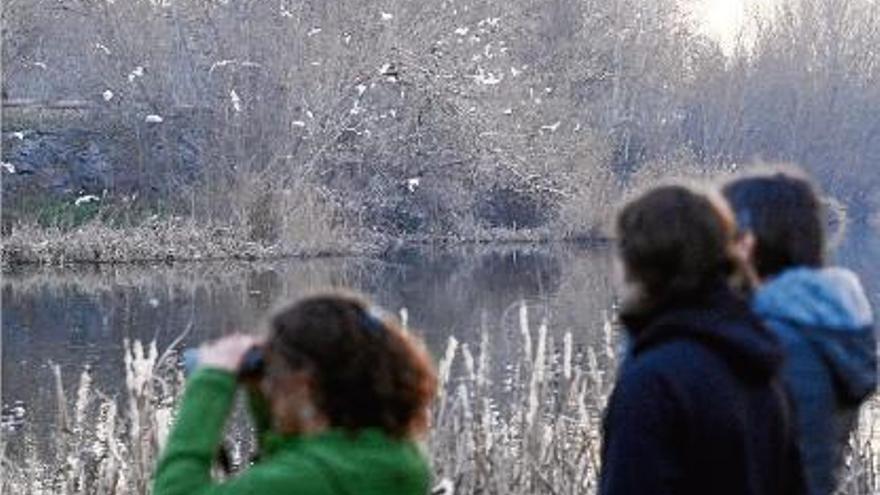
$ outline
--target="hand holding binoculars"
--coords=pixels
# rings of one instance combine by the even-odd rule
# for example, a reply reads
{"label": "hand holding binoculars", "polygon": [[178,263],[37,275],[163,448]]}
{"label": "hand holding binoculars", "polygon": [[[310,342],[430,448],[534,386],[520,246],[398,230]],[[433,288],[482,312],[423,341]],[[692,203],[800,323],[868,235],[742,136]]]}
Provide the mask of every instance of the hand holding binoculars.
{"label": "hand holding binoculars", "polygon": [[255,337],[241,334],[234,334],[205,344],[198,348],[188,348],[182,352],[184,372],[188,376],[201,366],[229,371],[236,374],[239,379],[259,378],[265,372],[265,351],[263,343]]}

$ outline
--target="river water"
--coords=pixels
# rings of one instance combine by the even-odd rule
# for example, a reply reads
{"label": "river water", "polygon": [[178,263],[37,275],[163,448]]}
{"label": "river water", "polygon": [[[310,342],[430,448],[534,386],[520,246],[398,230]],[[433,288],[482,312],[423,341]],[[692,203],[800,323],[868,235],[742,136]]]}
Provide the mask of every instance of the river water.
{"label": "river water", "polygon": [[[390,311],[407,310],[410,326],[423,335],[435,356],[442,352],[450,335],[464,342],[478,342],[482,331],[492,332],[494,352],[504,353],[519,331],[517,310],[522,300],[528,305],[533,323],[546,319],[552,336],[571,331],[578,343],[589,344],[604,338],[603,323],[616,297],[610,246],[586,249],[552,246],[520,246],[499,248],[409,249],[380,259],[334,258],[257,263],[208,263],[147,266],[93,266],[64,269],[17,269],[4,272],[2,287],[2,396],[5,432],[14,437],[24,423],[38,432],[50,424],[54,411],[54,384],[49,362],[58,363],[70,388],[86,365],[92,369],[95,386],[109,395],[121,392],[123,384],[123,339],[156,340],[162,349],[189,327],[188,345],[238,329],[257,328],[274,307],[321,289],[345,287],[361,291]],[[850,236],[838,250],[837,261],[857,270],[863,278],[875,308],[880,301],[877,261],[880,257],[880,236],[862,231]]]}

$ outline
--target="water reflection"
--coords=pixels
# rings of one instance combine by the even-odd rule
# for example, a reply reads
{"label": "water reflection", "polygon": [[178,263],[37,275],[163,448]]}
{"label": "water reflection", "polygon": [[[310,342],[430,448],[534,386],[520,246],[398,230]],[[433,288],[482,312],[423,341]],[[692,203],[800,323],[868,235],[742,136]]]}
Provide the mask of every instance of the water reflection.
{"label": "water reflection", "polygon": [[2,382],[3,404],[27,407],[27,420],[38,429],[53,417],[54,391],[49,362],[59,363],[69,387],[86,364],[92,367],[95,386],[111,395],[122,391],[123,339],[157,340],[161,348],[171,343],[185,328],[193,328],[185,341],[190,344],[238,329],[254,328],[273,307],[317,290],[341,286],[363,291],[390,310],[407,309],[412,327],[423,333],[432,351],[441,353],[450,334],[475,345],[482,330],[492,333],[494,351],[503,354],[518,333],[516,306],[521,299],[529,302],[533,323],[547,318],[552,334],[572,330],[583,343],[601,330],[603,313],[612,299],[609,250],[583,250],[522,248],[499,250],[467,249],[443,250],[404,250],[382,259],[344,259],[294,260],[275,263],[116,267],[105,266],[61,270],[8,272],[3,278],[2,348]]}
{"label": "water reflection", "polygon": [[836,262],[844,265],[856,271],[863,283],[875,313],[880,304],[880,273],[878,273],[878,259],[880,259],[880,232],[868,228],[855,231],[838,249],[834,257]]}
{"label": "water reflection", "polygon": [[[450,335],[475,346],[484,330],[492,337],[493,362],[502,368],[506,353],[519,342],[518,302],[528,301],[532,323],[547,319],[552,336],[571,330],[578,344],[597,343],[604,346],[603,318],[613,299],[610,249],[575,250],[549,247],[512,249],[406,249],[381,259],[346,259],[292,260],[274,263],[216,263],[130,267],[81,267],[74,270],[29,270],[4,273],[2,285],[2,381],[3,427],[14,428],[26,422],[40,432],[54,413],[54,388],[49,362],[58,363],[70,388],[85,365],[91,365],[96,386],[110,395],[122,391],[123,339],[157,340],[161,348],[173,341],[185,328],[192,327],[186,343],[191,344],[238,329],[254,328],[273,307],[320,289],[346,286],[365,292],[389,310],[407,308],[411,326],[422,332],[433,352],[441,353]],[[880,245],[880,236],[861,229],[838,249],[837,261],[854,269],[861,275],[875,308],[880,300],[880,280],[874,276]]]}

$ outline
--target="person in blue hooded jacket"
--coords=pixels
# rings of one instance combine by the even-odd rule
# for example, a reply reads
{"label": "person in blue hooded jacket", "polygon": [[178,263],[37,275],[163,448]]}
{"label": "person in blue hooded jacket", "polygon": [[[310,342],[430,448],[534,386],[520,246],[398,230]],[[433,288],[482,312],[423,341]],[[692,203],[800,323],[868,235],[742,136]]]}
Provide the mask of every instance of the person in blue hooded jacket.
{"label": "person in blue hooded jacket", "polygon": [[759,285],[752,298],[752,309],[779,338],[785,350],[786,358],[782,371],[785,384],[793,402],[799,434],[800,452],[808,495],[828,495],[834,492],[848,438],[856,426],[859,407],[877,387],[877,353],[871,308],[857,276],[849,270],[825,266],[825,240],[822,201],[813,183],[797,169],[780,170],[736,178],[722,187],[722,191],[735,213],[739,227],[742,254],[751,262]]}

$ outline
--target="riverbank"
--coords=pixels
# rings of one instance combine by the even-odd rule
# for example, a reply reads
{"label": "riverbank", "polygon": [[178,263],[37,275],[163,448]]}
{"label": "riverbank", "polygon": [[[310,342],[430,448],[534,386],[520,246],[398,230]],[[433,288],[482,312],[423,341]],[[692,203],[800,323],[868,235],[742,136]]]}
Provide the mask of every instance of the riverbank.
{"label": "riverbank", "polygon": [[174,218],[166,220],[150,222],[137,226],[116,228],[95,222],[73,229],[47,228],[32,225],[20,226],[2,239],[2,261],[4,266],[25,265],[63,265],[83,263],[110,263],[173,262],[224,260],[248,260],[346,255],[365,255],[377,252],[376,246],[367,241],[355,241],[340,235],[329,236],[318,239],[305,237],[291,242],[271,243],[256,242],[234,229],[201,225],[192,220]]}
{"label": "riverbank", "polygon": [[46,228],[35,225],[20,225],[2,239],[1,262],[5,267],[23,265],[59,266],[81,264],[105,264],[164,263],[241,260],[250,261],[292,258],[313,258],[339,256],[376,256],[395,249],[422,246],[493,245],[567,243],[583,246],[605,245],[609,242],[608,236],[597,228],[579,232],[557,231],[551,228],[527,229],[475,229],[457,234],[393,236],[365,229],[354,232],[329,230],[319,235],[313,230],[310,236],[289,236],[281,242],[254,241],[244,232],[228,227],[204,225],[190,219],[172,218],[145,222],[139,226],[114,227],[98,222],[91,222],[74,229]]}

